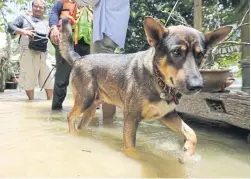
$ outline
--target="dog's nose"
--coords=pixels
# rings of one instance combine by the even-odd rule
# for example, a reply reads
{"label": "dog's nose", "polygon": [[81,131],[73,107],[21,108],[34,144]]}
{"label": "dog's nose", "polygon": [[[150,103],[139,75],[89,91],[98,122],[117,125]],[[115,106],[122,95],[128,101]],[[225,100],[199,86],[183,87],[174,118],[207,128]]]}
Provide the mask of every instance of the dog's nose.
{"label": "dog's nose", "polygon": [[195,86],[188,85],[187,88],[189,91],[194,92],[200,91],[203,87],[203,85],[193,85]]}
{"label": "dog's nose", "polygon": [[192,92],[196,92],[202,89],[203,87],[203,81],[201,77],[197,78],[199,77],[194,78],[196,77],[192,78],[192,79],[188,81],[187,85],[187,89]]}

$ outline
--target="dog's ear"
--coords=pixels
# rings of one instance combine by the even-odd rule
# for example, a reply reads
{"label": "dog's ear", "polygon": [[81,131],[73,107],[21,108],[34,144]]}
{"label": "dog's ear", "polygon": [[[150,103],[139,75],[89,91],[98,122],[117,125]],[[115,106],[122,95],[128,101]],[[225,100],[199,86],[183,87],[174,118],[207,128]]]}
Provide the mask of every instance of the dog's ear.
{"label": "dog's ear", "polygon": [[145,34],[146,34],[149,45],[153,46],[154,47],[159,43],[161,39],[163,39],[166,33],[167,33],[167,29],[161,24],[158,21],[151,17],[145,17],[144,22],[144,26]]}
{"label": "dog's ear", "polygon": [[204,34],[205,35],[205,39],[208,47],[210,47],[217,44],[218,43],[225,39],[230,32],[231,32],[232,28],[232,26],[223,26],[225,27],[221,27],[213,31],[210,31]]}

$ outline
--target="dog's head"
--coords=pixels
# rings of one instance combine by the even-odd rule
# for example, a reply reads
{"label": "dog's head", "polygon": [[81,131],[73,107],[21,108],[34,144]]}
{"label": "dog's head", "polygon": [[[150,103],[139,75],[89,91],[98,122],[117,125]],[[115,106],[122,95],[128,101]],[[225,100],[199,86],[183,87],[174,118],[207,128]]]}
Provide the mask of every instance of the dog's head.
{"label": "dog's head", "polygon": [[207,50],[207,49],[223,40],[229,33],[233,27],[229,26],[222,27],[216,30],[208,32],[204,34],[196,29],[184,26],[171,26],[166,28],[153,18],[151,17],[145,17],[144,24],[144,28],[147,38],[148,42],[151,46],[155,48],[154,62],[164,77],[165,83],[177,89],[181,92],[185,94],[189,94],[197,92],[203,88],[203,80],[201,76],[198,67],[200,66],[203,57]]}

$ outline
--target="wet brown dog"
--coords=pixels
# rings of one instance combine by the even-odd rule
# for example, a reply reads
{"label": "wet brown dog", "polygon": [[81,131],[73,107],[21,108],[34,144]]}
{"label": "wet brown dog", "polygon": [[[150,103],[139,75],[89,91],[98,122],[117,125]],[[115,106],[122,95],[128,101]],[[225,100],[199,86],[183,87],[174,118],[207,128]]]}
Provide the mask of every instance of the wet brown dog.
{"label": "wet brown dog", "polygon": [[73,50],[72,32],[71,27],[66,19],[63,20],[62,40],[60,44],[61,55],[73,66],[71,77],[71,81],[72,91],[74,95],[74,105],[68,117],[69,130],[71,133],[75,131],[75,121],[82,113],[83,115],[79,129],[85,128],[92,119],[96,111],[97,103],[101,101],[118,106],[123,111],[124,121],[124,130],[123,134],[124,142],[124,146],[127,152],[135,148],[136,140],[136,133],[138,125],[141,120],[146,120],[159,119],[168,127],[180,134],[184,136],[185,142],[183,150],[186,157],[194,154],[197,142],[196,134],[176,113],[175,108],[178,103],[178,98],[183,94],[192,94],[200,91],[203,87],[203,80],[198,69],[204,54],[209,47],[221,41],[228,35],[232,28],[228,26],[204,34],[195,29],[183,26],[173,26],[166,28],[157,21],[151,17],[146,17],[144,21],[144,27],[148,42],[152,46],[149,50],[131,54],[95,54],[81,57]]}

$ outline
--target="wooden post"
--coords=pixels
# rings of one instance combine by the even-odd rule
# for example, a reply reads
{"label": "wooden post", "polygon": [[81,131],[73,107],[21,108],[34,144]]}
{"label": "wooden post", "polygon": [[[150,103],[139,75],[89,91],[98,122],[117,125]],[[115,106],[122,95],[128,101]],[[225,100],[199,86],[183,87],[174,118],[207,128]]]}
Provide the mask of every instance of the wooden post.
{"label": "wooden post", "polygon": [[[242,55],[241,58],[242,77],[242,91],[247,92],[249,93],[250,91],[250,46],[244,46],[244,44],[241,48]],[[241,27],[241,41],[244,42],[250,42],[250,24],[246,25]],[[250,10],[244,20],[244,23],[250,23]],[[249,1],[247,5],[246,7],[249,7]],[[247,9],[248,8],[245,8],[245,12]]]}
{"label": "wooden post", "polygon": [[193,24],[196,29],[201,31],[202,29],[202,0],[194,0],[194,22]]}

